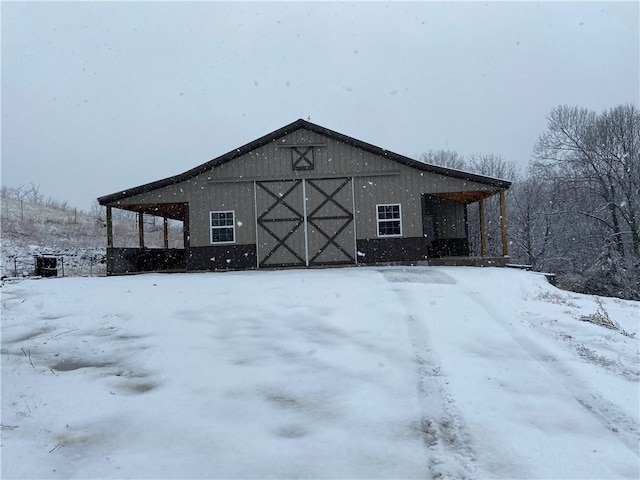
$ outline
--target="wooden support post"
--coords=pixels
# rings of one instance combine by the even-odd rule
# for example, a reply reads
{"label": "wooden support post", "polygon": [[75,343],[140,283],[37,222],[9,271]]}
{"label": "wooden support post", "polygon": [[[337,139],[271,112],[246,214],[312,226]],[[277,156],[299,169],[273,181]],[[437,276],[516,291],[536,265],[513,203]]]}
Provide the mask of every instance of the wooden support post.
{"label": "wooden support post", "polygon": [[106,208],[107,237],[107,247],[113,247],[113,228],[112,211],[112,207],[108,206]]}
{"label": "wooden support post", "polygon": [[139,244],[140,248],[144,248],[144,216],[143,212],[138,212],[138,220],[139,240]]}
{"label": "wooden support post", "polygon": [[506,209],[506,204],[505,191],[501,189],[500,194],[500,216],[501,222],[502,244],[502,250],[505,257],[509,255],[508,250],[507,226]]}
{"label": "wooden support post", "polygon": [[186,249],[190,248],[190,225],[189,206],[188,202],[185,206],[185,210],[183,220],[183,238],[184,248]]}
{"label": "wooden support post", "polygon": [[487,244],[485,224],[485,216],[484,203],[484,199],[479,200],[479,220],[480,226],[481,248],[481,256],[487,256]]}
{"label": "wooden support post", "polygon": [[164,248],[168,250],[169,245],[168,232],[168,220],[167,215],[163,216],[163,228]]}

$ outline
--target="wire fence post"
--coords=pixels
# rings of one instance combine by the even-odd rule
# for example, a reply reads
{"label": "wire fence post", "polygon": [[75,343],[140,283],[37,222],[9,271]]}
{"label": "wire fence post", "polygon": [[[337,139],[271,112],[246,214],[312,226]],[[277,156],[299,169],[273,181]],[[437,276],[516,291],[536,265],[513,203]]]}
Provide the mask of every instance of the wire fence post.
{"label": "wire fence post", "polygon": [[105,274],[106,264],[106,260],[102,254],[94,254],[74,255],[68,256],[59,252],[53,253],[44,253],[40,252],[39,254],[25,255],[8,255],[0,273],[4,275],[16,277],[22,276],[27,277],[35,276],[46,277],[66,277],[68,273],[71,277],[90,276],[101,276]]}

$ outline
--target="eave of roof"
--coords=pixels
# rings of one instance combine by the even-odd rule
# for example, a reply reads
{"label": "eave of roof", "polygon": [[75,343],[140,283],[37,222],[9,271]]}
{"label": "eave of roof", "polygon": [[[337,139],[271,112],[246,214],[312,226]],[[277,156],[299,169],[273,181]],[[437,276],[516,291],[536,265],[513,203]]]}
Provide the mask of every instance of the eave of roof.
{"label": "eave of roof", "polygon": [[294,122],[229,152],[180,174],[97,198],[100,205],[106,205],[110,203],[170,185],[176,184],[187,180],[252,151],[280,138],[285,135],[302,128],[318,133],[404,165],[423,171],[488,185],[507,190],[511,185],[510,181],[425,163],[410,158],[312,123],[302,119],[298,119]]}

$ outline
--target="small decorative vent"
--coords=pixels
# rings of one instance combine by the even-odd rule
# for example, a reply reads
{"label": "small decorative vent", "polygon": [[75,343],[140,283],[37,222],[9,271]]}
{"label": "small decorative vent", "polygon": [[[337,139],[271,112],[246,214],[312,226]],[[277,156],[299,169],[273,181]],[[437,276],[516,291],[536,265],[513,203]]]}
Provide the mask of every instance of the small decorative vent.
{"label": "small decorative vent", "polygon": [[313,146],[302,147],[304,146],[298,146],[291,148],[292,160],[292,166],[293,170],[313,170],[315,167]]}

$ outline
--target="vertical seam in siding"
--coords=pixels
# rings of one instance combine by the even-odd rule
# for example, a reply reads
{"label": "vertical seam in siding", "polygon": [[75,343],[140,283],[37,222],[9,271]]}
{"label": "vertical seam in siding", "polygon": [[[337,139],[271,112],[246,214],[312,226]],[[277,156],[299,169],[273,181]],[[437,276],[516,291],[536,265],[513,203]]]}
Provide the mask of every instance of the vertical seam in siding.
{"label": "vertical seam in siding", "polygon": [[259,269],[259,252],[258,229],[258,225],[257,221],[258,219],[257,196],[257,188],[256,181],[253,181],[254,206],[254,220],[255,232],[256,244],[255,248],[256,256],[256,268]]}
{"label": "vertical seam in siding", "polygon": [[309,267],[308,237],[307,222],[307,206],[306,187],[306,183],[305,179],[302,179],[303,212],[304,234],[305,256],[305,265]]}
{"label": "vertical seam in siding", "polygon": [[353,222],[353,229],[354,251],[354,255],[355,263],[357,266],[358,262],[357,237],[357,219],[356,215],[355,194],[355,177],[351,175],[351,186],[352,200]]}

